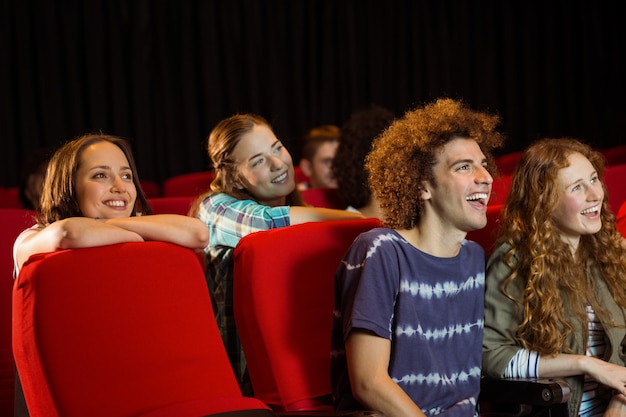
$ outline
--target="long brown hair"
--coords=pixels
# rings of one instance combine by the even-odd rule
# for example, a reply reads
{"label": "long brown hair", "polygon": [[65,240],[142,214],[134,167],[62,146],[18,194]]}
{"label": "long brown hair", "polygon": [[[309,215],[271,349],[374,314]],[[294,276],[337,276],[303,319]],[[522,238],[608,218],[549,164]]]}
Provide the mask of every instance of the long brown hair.
{"label": "long brown hair", "polygon": [[132,179],[137,191],[137,198],[131,215],[135,217],[138,213],[151,214],[151,210],[141,186],[131,148],[127,141],[119,137],[97,133],[81,136],[66,143],[57,150],[51,158],[48,166],[41,197],[41,206],[38,218],[40,224],[47,224],[70,217],[83,217],[76,195],[76,173],[78,169],[82,153],[86,147],[99,142],[109,142],[120,148],[128,160],[132,173]]}
{"label": "long brown hair", "polygon": [[[561,239],[553,214],[560,198],[558,183],[559,170],[569,166],[568,157],[574,153],[579,153],[588,159],[602,181],[604,170],[603,156],[582,142],[569,138],[557,139],[543,139],[533,144],[524,152],[517,165],[502,216],[502,225],[499,243],[507,243],[512,247],[505,255],[505,261],[512,269],[512,274],[505,280],[503,290],[507,296],[521,305],[523,309],[522,323],[516,335],[524,348],[547,354],[570,352],[565,342],[573,333],[587,330],[586,303],[590,303],[600,320],[608,324],[612,321],[601,300],[597,300],[591,269],[597,268],[617,303],[626,309],[626,253],[621,246],[622,237],[616,229],[615,217],[608,207],[606,188],[603,183],[605,195],[601,212],[601,230],[594,234],[583,235],[574,257],[568,244]],[[522,300],[518,300],[511,296],[507,289],[513,280],[523,280],[525,289]]]}
{"label": "long brown hair", "polygon": [[[245,189],[239,189],[235,187],[239,173],[232,157],[235,148],[243,136],[251,131],[256,126],[266,126],[271,129],[270,124],[262,116],[247,113],[234,115],[222,120],[216,125],[207,138],[207,147],[208,155],[215,170],[215,176],[210,186],[210,190],[199,197],[193,205],[189,215],[195,216],[202,201],[210,194],[222,192],[241,200],[248,199],[256,201],[258,200]],[[286,197],[286,205],[297,206],[305,205],[298,190],[295,186],[293,191]]]}

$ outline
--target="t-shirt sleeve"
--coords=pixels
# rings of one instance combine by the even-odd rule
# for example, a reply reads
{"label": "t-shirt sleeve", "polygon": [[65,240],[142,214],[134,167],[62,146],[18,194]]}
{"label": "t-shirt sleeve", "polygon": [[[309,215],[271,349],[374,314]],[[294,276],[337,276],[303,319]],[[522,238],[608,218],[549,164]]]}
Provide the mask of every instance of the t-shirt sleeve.
{"label": "t-shirt sleeve", "polygon": [[396,254],[386,242],[384,234],[378,234],[366,233],[357,238],[345,256],[339,269],[337,278],[341,280],[342,302],[341,308],[343,335],[345,341],[354,328],[368,330],[381,337],[391,339],[392,335],[391,331],[394,314],[394,305],[399,289],[399,280],[397,268],[392,267],[398,263]]}

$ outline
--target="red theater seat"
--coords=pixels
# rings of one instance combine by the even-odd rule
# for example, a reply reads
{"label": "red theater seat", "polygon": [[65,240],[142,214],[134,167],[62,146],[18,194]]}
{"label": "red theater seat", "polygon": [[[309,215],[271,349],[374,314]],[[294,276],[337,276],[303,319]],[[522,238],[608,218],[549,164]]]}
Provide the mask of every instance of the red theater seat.
{"label": "red theater seat", "polygon": [[142,242],[60,251],[32,256],[24,265],[13,292],[13,343],[15,359],[31,417],[120,417],[124,416],[177,417],[200,417],[238,411],[234,416],[274,416],[272,412],[259,400],[242,396],[218,332],[203,271],[193,251],[173,244],[161,242]]}
{"label": "red theater seat", "polygon": [[152,210],[153,214],[174,214],[187,215],[196,197],[192,196],[181,196],[177,197],[167,197],[151,198],[147,200]]}
{"label": "red theater seat", "polygon": [[482,229],[472,231],[467,234],[467,239],[474,241],[480,244],[488,255],[490,255],[494,249],[495,240],[498,238],[498,229],[500,225],[500,214],[504,204],[497,204],[495,205],[489,205],[487,209],[487,225]]}
{"label": "red theater seat", "polygon": [[338,189],[334,188],[309,188],[301,191],[302,197],[306,203],[314,207],[338,209],[344,209],[346,208],[339,195]]}
{"label": "red theater seat", "polygon": [[522,155],[524,151],[516,151],[499,156],[495,158],[495,162],[501,175],[509,175],[513,173],[518,161]]}
{"label": "red theater seat", "polygon": [[174,176],[165,180],[163,184],[162,197],[188,196],[197,196],[209,190],[212,181],[215,175],[214,171],[202,171]]}
{"label": "red theater seat", "polygon": [[626,164],[626,145],[619,145],[601,150],[605,158],[606,165],[613,165]]}
{"label": "red theater seat", "polygon": [[8,188],[0,187],[0,209],[19,209],[23,208],[18,196],[18,188],[16,187]]}
{"label": "red theater seat", "polygon": [[140,182],[142,190],[143,190],[146,197],[147,198],[156,198],[161,196],[161,192],[159,184],[157,182],[148,180],[141,180]]}
{"label": "red theater seat", "polygon": [[[321,221],[253,233],[241,239],[234,253],[234,309],[236,321],[246,358],[255,396],[278,411],[319,410],[332,410],[330,375],[330,346],[334,297],[334,274],[344,254],[358,234],[381,225],[377,219]],[[278,252],[280,260],[275,259]]]}
{"label": "red theater seat", "polygon": [[621,164],[617,165],[611,165],[606,167],[604,173],[604,182],[608,192],[608,203],[613,212],[616,213],[624,201],[626,201],[626,164]]}
{"label": "red theater seat", "polygon": [[11,311],[14,266],[12,251],[14,241],[23,230],[35,224],[35,212],[22,209],[0,209],[0,338],[0,416],[8,416],[13,415],[14,403],[14,362],[13,358],[11,328],[12,324]]}

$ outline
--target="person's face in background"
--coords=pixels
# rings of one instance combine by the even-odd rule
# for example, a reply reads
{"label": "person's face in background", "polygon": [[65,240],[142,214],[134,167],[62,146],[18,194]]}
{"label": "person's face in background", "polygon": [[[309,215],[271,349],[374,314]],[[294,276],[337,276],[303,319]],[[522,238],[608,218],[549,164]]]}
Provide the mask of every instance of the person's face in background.
{"label": "person's face in background", "polygon": [[300,164],[304,172],[309,178],[310,188],[337,188],[337,182],[332,171],[332,163],[338,147],[339,143],[338,141],[328,141],[321,144],[318,148],[312,160],[308,161],[303,159]]}
{"label": "person's face in background", "polygon": [[602,184],[594,167],[586,157],[579,153],[574,153],[568,156],[569,166],[561,169],[558,174],[558,185],[561,195],[553,216],[555,223],[561,232],[562,239],[570,244],[573,250],[577,248],[581,235],[598,233],[602,225],[600,217],[604,195]]}
{"label": "person's face in background", "polygon": [[111,218],[130,217],[134,208],[137,195],[137,191],[133,181],[133,174],[128,161],[122,150],[114,144],[106,141],[101,141],[88,146],[83,150],[76,174],[76,194],[82,214],[86,217],[107,219]]}
{"label": "person's face in background", "polygon": [[238,173],[239,183],[235,184],[236,188],[247,190],[259,203],[270,206],[284,205],[287,197],[295,188],[295,177],[292,159],[290,154],[268,126],[262,125],[255,125],[253,129],[241,137],[233,152],[232,157],[236,162]]}

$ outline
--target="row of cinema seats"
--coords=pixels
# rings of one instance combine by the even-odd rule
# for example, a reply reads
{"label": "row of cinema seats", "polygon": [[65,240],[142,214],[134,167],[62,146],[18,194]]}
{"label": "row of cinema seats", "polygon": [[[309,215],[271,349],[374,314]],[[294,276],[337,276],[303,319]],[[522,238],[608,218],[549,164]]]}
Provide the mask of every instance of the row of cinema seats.
{"label": "row of cinema seats", "polygon": [[[193,251],[163,242],[131,243],[34,255],[26,264],[13,291],[13,352],[32,416],[144,416],[157,417],[182,416],[377,416],[372,412],[353,413],[333,412],[330,403],[329,349],[333,299],[332,280],[337,263],[356,235],[380,224],[375,218],[303,224],[251,234],[243,239],[235,252],[235,313],[255,390],[255,398],[242,397],[233,375],[214,320],[203,271]],[[567,386],[560,380],[484,382],[480,399],[484,417],[503,409],[517,415],[530,415],[551,406],[551,415],[559,415],[568,397]],[[0,415],[11,415],[12,392],[3,388]],[[13,380],[12,364],[2,368],[2,380]],[[12,213],[27,225],[30,213]],[[3,280],[10,280],[10,266],[3,265]],[[9,299],[11,286],[4,285],[2,296]],[[280,265],[274,262],[276,250],[283,254]],[[3,337],[3,359],[10,362]],[[9,313],[3,310],[3,333]],[[101,259],[115,259],[114,264]],[[4,300],[2,306],[12,305]]]}
{"label": "row of cinema seats", "polygon": [[[496,157],[495,162],[501,175],[507,175],[512,174],[519,159],[524,151],[513,151]],[[612,147],[599,149],[599,150],[604,156],[606,166],[624,164],[626,164],[626,145],[617,145]]]}

